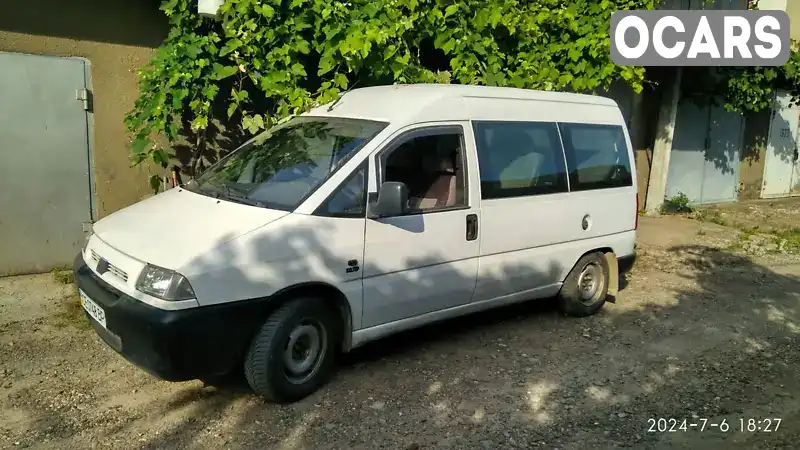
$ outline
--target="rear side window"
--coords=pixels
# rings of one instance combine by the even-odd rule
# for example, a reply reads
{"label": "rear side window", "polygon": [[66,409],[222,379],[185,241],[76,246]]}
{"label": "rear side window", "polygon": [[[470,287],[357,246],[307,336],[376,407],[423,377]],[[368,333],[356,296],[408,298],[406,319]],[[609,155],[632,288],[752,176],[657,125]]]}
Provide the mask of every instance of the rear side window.
{"label": "rear side window", "polygon": [[564,158],[556,124],[528,122],[523,123],[509,122],[493,122],[481,121],[473,123],[477,145],[482,199],[492,199],[539,195],[567,192],[567,176]]}
{"label": "rear side window", "polygon": [[577,124],[567,124],[563,123],[559,125],[569,168],[570,191],[578,191],[624,187],[632,186],[633,180],[626,139],[622,127],[613,125]]}

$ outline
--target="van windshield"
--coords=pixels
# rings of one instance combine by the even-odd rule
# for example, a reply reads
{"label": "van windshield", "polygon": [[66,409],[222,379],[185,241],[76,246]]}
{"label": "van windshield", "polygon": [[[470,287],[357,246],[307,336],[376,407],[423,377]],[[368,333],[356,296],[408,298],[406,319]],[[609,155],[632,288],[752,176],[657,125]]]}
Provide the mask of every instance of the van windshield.
{"label": "van windshield", "polygon": [[294,209],[363,146],[388,124],[378,122],[339,118],[299,117],[262,133],[212,166],[197,178],[197,183],[187,187],[195,192],[231,201],[289,211]]}

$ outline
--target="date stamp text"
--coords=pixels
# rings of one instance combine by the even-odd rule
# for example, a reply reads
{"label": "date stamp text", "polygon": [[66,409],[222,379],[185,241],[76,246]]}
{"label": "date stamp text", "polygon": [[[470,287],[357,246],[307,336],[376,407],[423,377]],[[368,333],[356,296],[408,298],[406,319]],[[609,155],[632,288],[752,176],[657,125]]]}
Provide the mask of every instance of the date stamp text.
{"label": "date stamp text", "polygon": [[775,432],[779,429],[782,419],[778,418],[747,418],[740,417],[732,419],[717,419],[695,418],[690,419],[672,418],[651,418],[647,420],[647,433],[669,433],[693,431],[717,431],[725,433],[732,432],[755,433],[762,432],[766,433]]}

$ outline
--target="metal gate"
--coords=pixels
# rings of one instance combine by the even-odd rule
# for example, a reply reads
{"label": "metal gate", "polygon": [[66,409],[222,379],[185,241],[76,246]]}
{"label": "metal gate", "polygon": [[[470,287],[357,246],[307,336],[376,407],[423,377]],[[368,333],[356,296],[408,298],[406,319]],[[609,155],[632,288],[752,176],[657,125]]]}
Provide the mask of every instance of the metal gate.
{"label": "metal gate", "polygon": [[768,140],[761,197],[766,198],[782,197],[794,195],[800,195],[800,164],[798,152],[798,141],[800,141],[800,106],[791,106],[791,96],[785,92],[781,92],[776,98]]}
{"label": "metal gate", "polygon": [[739,166],[744,127],[744,117],[740,114],[725,111],[722,106],[710,105],[700,105],[687,101],[679,105],[668,174],[667,199],[684,193],[692,203],[703,204],[736,201],[738,194]]}
{"label": "metal gate", "polygon": [[83,226],[92,220],[92,199],[90,175],[89,132],[89,100],[82,101],[81,96],[88,93],[89,63],[83,59],[50,57],[0,52],[0,172],[0,275],[41,272],[70,264],[82,245],[84,238]]}

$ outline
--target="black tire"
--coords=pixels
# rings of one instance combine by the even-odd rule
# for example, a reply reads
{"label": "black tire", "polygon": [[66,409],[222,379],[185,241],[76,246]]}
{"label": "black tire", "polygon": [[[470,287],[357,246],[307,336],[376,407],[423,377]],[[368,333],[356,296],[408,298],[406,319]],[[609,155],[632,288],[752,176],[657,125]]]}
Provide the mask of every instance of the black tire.
{"label": "black tire", "polygon": [[[586,255],[581,258],[565,279],[557,298],[557,304],[560,311],[567,315],[578,317],[584,317],[592,315],[599,311],[605,305],[609,284],[609,269],[607,261],[603,253],[595,252]],[[587,284],[586,270],[590,270],[589,279],[598,281],[596,286],[591,280]],[[591,290],[591,297],[584,287],[588,284],[592,284]]]}
{"label": "black tire", "polygon": [[[339,329],[332,307],[322,299],[314,298],[298,298],[290,301],[273,312],[252,341],[247,353],[244,366],[244,373],[250,387],[258,394],[268,401],[284,403],[297,401],[311,394],[331,378],[334,367],[334,354],[338,343]],[[285,354],[293,333],[299,329],[303,329],[303,336],[309,333],[307,326],[314,327],[322,337],[319,359],[314,359],[307,377],[302,379],[293,375],[287,363]],[[294,353],[294,346],[290,353]]]}

